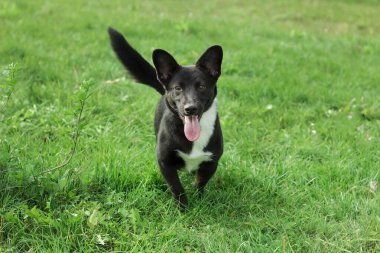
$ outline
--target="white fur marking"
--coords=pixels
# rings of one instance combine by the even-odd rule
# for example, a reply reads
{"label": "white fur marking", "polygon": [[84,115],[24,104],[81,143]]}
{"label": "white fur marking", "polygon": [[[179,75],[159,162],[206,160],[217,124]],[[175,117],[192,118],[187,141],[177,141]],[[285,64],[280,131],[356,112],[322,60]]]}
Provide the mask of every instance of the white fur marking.
{"label": "white fur marking", "polygon": [[179,156],[184,160],[185,164],[184,170],[188,172],[192,172],[193,171],[198,170],[200,164],[205,161],[212,161],[212,152],[204,152],[203,150],[207,145],[213,133],[217,114],[217,99],[215,98],[211,106],[203,115],[200,121],[200,136],[193,144],[192,150],[189,155],[179,150],[177,150]]}

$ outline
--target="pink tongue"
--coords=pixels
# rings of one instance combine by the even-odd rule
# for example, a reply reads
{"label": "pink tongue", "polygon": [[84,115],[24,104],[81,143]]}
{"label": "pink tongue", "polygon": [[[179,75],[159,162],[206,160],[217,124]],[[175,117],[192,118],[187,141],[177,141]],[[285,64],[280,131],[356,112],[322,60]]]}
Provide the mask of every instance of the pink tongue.
{"label": "pink tongue", "polygon": [[188,140],[193,142],[194,141],[198,139],[200,135],[200,126],[198,118],[198,116],[185,116],[185,120],[184,131],[185,135]]}

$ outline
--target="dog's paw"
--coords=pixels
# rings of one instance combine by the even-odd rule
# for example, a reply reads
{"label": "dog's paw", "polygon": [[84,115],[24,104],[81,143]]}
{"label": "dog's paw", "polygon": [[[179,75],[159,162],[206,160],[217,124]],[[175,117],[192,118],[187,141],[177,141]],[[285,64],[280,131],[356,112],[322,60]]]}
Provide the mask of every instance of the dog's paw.
{"label": "dog's paw", "polygon": [[174,196],[175,200],[176,199],[178,206],[182,212],[183,211],[186,210],[188,206],[188,202],[187,198],[185,194],[180,194],[182,195]]}
{"label": "dog's paw", "polygon": [[204,187],[199,187],[198,183],[196,181],[192,183],[192,187],[196,190],[196,194],[194,194],[198,197],[199,197],[203,196],[205,191]]}

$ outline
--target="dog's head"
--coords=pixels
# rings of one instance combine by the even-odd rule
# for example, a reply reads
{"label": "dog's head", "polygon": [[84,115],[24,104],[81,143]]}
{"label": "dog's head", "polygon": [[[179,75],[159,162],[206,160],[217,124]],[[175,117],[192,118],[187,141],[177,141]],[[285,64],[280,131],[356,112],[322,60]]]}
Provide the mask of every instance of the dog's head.
{"label": "dog's head", "polygon": [[184,130],[186,138],[190,141],[194,141],[198,139],[200,134],[200,127],[199,122],[203,114],[211,106],[216,95],[216,83],[221,73],[221,65],[223,56],[223,52],[220,46],[216,45],[209,48],[203,53],[194,66],[181,66],[176,61],[169,53],[161,49],[154,50],[152,58],[156,69],[158,79],[164,87],[166,91],[166,98],[170,107],[176,111],[184,124]]}

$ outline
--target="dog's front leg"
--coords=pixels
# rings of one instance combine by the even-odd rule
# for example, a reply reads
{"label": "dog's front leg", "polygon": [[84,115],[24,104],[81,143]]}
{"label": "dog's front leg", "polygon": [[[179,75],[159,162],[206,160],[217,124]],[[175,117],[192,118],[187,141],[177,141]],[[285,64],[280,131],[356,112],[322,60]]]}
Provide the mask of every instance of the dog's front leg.
{"label": "dog's front leg", "polygon": [[194,183],[193,182],[193,186],[201,192],[205,191],[204,190],[204,188],[208,182],[214,174],[217,168],[218,162],[212,161],[208,162],[205,162],[200,165],[200,167],[196,173],[196,179]]}
{"label": "dog's front leg", "polygon": [[177,200],[180,205],[181,209],[186,207],[188,203],[183,186],[182,185],[178,176],[177,169],[174,168],[169,166],[160,160],[159,163],[160,170],[168,185],[172,193],[173,197]]}

